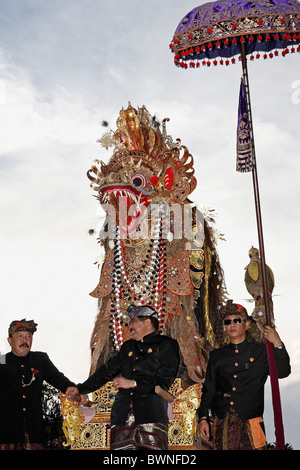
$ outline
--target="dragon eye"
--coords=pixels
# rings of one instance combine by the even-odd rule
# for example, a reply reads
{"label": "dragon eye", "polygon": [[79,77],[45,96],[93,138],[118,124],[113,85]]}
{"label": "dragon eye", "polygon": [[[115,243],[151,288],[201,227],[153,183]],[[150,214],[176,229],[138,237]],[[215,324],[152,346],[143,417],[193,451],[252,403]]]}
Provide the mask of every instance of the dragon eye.
{"label": "dragon eye", "polygon": [[132,176],[131,179],[135,187],[141,189],[147,186],[146,179],[144,175],[142,174],[136,174]]}

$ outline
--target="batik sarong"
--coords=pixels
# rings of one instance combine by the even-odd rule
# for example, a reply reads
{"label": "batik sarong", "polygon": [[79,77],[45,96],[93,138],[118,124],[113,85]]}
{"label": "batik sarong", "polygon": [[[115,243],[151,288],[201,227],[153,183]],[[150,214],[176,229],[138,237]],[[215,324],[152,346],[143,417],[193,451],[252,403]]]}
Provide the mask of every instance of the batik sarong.
{"label": "batik sarong", "polygon": [[265,438],[263,422],[262,418],[256,418],[249,420],[241,420],[232,408],[222,420],[215,417],[213,425],[213,450],[264,450],[266,445],[266,438]]}
{"label": "batik sarong", "polygon": [[168,425],[163,423],[158,423],[136,424],[129,420],[124,426],[112,426],[110,438],[110,449],[113,450],[167,450],[168,446]]}

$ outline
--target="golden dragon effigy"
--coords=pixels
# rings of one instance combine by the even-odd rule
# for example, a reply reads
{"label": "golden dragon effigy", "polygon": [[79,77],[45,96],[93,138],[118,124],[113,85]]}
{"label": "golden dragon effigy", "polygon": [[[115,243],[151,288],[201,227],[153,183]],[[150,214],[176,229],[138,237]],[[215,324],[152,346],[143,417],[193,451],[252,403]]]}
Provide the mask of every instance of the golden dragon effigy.
{"label": "golden dragon effigy", "polygon": [[193,157],[178,138],[175,143],[166,131],[167,117],[160,125],[144,106],[135,110],[129,102],[127,109],[121,109],[116,124],[118,130],[106,132],[99,141],[107,148],[114,146],[114,153],[107,164],[98,160],[94,161],[88,173],[92,188],[97,191],[99,202],[106,212],[107,217],[99,236],[105,252],[99,283],[90,295],[99,298],[99,311],[91,340],[92,358],[92,372],[129,338],[127,308],[132,303],[137,305],[150,304],[158,311],[161,332],[176,338],[179,344],[182,358],[180,376],[188,383],[197,383],[203,378],[209,350],[217,344],[222,333],[219,320],[219,307],[222,302],[224,291],[223,273],[220,266],[211,224],[188,198],[197,185],[194,174]]}

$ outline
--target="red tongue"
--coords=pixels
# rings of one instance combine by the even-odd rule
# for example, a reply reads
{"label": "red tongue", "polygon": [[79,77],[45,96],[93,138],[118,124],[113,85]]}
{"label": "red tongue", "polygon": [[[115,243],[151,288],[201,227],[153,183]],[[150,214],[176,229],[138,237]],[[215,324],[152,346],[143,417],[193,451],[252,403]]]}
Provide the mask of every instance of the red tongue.
{"label": "red tongue", "polygon": [[[127,230],[123,227],[121,227],[121,231],[127,233],[129,225],[133,223],[132,227],[130,228],[130,232],[133,232],[136,228],[140,222],[139,219],[143,214],[150,202],[147,196],[141,195],[140,200],[140,205],[141,203],[140,209],[142,210],[137,210],[135,214],[132,214],[133,210],[130,211],[130,207],[132,206],[132,200],[130,197],[122,195],[118,192],[117,193],[115,197],[116,197],[118,203],[120,203],[120,197],[122,202],[121,205],[121,210],[125,212],[125,205],[126,203],[127,215]],[[122,210],[122,206],[123,204],[123,208]]]}
{"label": "red tongue", "polygon": [[128,209],[130,206],[130,198],[126,196],[126,205]]}
{"label": "red tongue", "polygon": [[[129,226],[132,220],[132,216],[128,216],[127,219],[127,226]],[[142,212],[138,211],[137,212],[135,216],[136,220],[137,219],[140,217],[141,213]]]}
{"label": "red tongue", "polygon": [[[125,198],[125,201],[127,209],[130,207],[130,198],[126,196],[122,196],[122,198],[123,202]],[[127,226],[129,226],[132,220],[132,215],[128,215],[127,218]],[[135,216],[137,219],[140,215],[141,214],[140,211],[138,211]],[[117,193],[117,198],[119,202],[120,197],[120,193]]]}

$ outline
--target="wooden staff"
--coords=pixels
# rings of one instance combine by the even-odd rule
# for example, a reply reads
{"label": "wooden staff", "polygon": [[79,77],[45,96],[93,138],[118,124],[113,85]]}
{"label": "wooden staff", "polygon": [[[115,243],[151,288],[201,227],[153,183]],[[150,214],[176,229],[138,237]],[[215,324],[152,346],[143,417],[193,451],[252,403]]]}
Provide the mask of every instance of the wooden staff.
{"label": "wooden staff", "polygon": [[[260,201],[256,159],[252,118],[248,72],[245,44],[241,43],[241,54],[243,75],[247,104],[249,126],[252,149],[252,172],[255,206],[257,223],[259,246],[261,262],[264,302],[267,325],[271,325],[271,320],[267,277],[264,244],[263,231]],[[285,450],[285,443],[280,395],[278,377],[273,345],[266,339],[266,345],[268,356],[270,380],[271,381],[272,399],[274,415],[275,432],[276,440],[276,450]]]}

